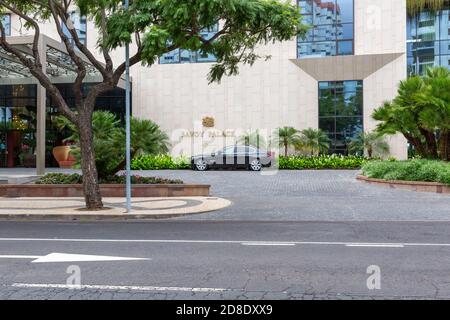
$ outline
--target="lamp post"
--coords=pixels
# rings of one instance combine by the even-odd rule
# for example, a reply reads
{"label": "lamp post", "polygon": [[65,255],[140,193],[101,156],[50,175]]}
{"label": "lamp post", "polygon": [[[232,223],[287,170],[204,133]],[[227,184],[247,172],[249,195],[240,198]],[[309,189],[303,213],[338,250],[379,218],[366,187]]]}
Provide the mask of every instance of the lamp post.
{"label": "lamp post", "polygon": [[[131,125],[130,120],[131,114],[131,110],[130,102],[131,104],[130,83],[130,48],[129,44],[126,44],[126,106],[126,166],[126,212],[131,214],[131,150]],[[129,9],[129,0],[124,0],[125,9]]]}

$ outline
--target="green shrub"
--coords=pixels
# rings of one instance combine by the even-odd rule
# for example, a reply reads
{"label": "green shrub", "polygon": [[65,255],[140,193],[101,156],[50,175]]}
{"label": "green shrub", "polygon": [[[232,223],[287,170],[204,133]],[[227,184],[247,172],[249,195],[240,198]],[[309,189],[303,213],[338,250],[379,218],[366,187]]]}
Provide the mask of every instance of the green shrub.
{"label": "green shrub", "polygon": [[299,156],[279,157],[279,169],[284,170],[303,170],[340,169],[360,169],[367,160],[366,158],[357,156],[324,155],[318,156]]}
{"label": "green shrub", "polygon": [[390,180],[415,181],[438,182],[450,185],[450,164],[446,162],[440,161],[427,160],[413,159],[414,160],[402,161],[372,161],[368,162],[363,166],[362,171],[363,175],[372,178]]}
{"label": "green shrub", "polygon": [[134,158],[130,167],[134,170],[173,170],[190,169],[190,162],[188,158],[184,157],[176,157],[174,158],[169,155],[160,155],[156,156],[150,155],[145,155]]}
{"label": "green shrub", "polygon": [[[363,157],[354,156],[324,155],[319,156],[299,156],[279,157],[279,169],[284,170],[324,169],[359,169],[367,159]],[[190,169],[191,165],[189,159],[185,157],[179,157],[173,158],[168,155],[153,156],[149,155],[134,158],[131,166],[133,170],[173,170]]]}
{"label": "green shrub", "polygon": [[78,174],[73,174],[53,173],[49,173],[35,181],[35,184],[81,184],[82,182],[82,176]]}
{"label": "green shrub", "polygon": [[[77,184],[82,184],[82,176],[78,174],[69,174],[55,173],[51,173],[42,177],[34,183],[37,184]],[[136,175],[132,175],[131,180],[132,184],[183,184],[183,181],[178,179],[168,179],[156,177],[143,177]],[[125,184],[127,178],[123,175],[117,175],[99,179],[99,184]]]}

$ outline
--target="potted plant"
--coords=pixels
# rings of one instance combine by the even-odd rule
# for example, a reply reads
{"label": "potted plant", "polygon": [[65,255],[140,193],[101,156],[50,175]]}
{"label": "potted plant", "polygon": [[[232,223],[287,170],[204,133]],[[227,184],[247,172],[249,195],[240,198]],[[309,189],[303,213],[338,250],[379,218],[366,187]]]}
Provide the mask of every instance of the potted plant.
{"label": "potted plant", "polygon": [[[73,167],[76,161],[76,160],[70,153],[73,143],[74,142],[70,140],[70,136],[62,140],[63,141],[62,145],[54,147],[52,151],[54,157],[58,163],[61,168],[68,169]],[[59,116],[54,118],[53,122],[56,127],[62,132],[70,132],[72,129],[72,124],[64,117]]]}
{"label": "potted plant", "polygon": [[[66,141],[64,146],[59,146],[68,148],[68,149],[67,156],[64,152],[65,158],[66,159],[58,161],[60,168],[65,169],[72,169],[74,166],[76,162],[76,158],[71,154],[72,146],[72,142]],[[67,149],[64,149],[65,152],[67,150]]]}

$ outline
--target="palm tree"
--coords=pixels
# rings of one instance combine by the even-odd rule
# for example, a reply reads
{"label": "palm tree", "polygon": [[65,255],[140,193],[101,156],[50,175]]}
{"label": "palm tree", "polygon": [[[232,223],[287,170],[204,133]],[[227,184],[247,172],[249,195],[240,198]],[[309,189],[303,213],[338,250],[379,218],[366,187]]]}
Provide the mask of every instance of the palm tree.
{"label": "palm tree", "polygon": [[436,132],[435,137],[438,143],[438,150],[440,158],[446,161],[450,160],[450,70],[444,67],[428,68],[426,74],[423,78],[425,86],[424,90],[417,95],[417,101],[421,108],[421,112],[419,118],[422,125],[432,132]]}
{"label": "palm tree", "polygon": [[[94,147],[99,177],[104,178],[115,174],[120,170],[124,169],[126,161],[125,158],[125,130],[120,122],[113,113],[105,111],[95,111],[93,114],[93,119],[92,123],[94,136]],[[146,154],[152,154],[154,155],[166,153],[169,148],[169,138],[166,133],[162,132],[158,125],[150,120],[131,118],[131,154],[132,158],[139,155]],[[55,124],[60,130],[65,129],[71,130],[72,134],[67,140],[75,141],[79,145],[72,150],[72,154],[80,161],[79,136],[77,128],[65,118],[60,116],[55,119]]]}
{"label": "palm tree", "polygon": [[427,86],[422,77],[414,76],[400,82],[398,93],[392,102],[385,102],[382,107],[375,110],[372,117],[379,122],[376,131],[381,134],[392,135],[400,131],[408,141],[415,149],[420,156],[427,158],[436,159],[438,154],[437,151],[437,145],[435,137],[435,132],[426,127],[421,120],[421,114],[424,108],[419,98],[426,89]]}
{"label": "palm tree", "polygon": [[311,157],[315,154],[325,153],[329,151],[330,145],[330,140],[328,136],[320,129],[315,129],[309,128],[301,131],[302,137],[301,141],[301,145],[305,148],[310,151]]}
{"label": "palm tree", "polygon": [[383,156],[389,153],[390,148],[388,144],[385,139],[376,132],[361,132],[358,136],[349,143],[348,147],[350,153],[359,154],[364,153],[365,150],[369,158],[371,158],[375,155]]}
{"label": "palm tree", "polygon": [[448,0],[407,0],[407,4],[408,12],[413,15],[425,9],[438,10],[444,8],[447,4],[448,6]]}
{"label": "palm tree", "polygon": [[[146,154],[154,155],[165,154],[169,151],[170,140],[167,134],[161,130],[159,126],[152,121],[147,119],[131,118],[131,159]],[[125,154],[124,143],[126,135],[124,128],[121,128],[115,132],[112,137],[112,142],[116,149],[116,153]],[[123,159],[121,163],[114,169],[117,171],[124,170],[126,166],[126,159]]]}
{"label": "palm tree", "polygon": [[266,141],[264,137],[260,134],[259,130],[258,130],[253,131],[251,130],[246,133],[238,138],[237,142],[245,145],[248,146],[250,145],[259,148],[265,148],[266,146]]}
{"label": "palm tree", "polygon": [[300,135],[298,130],[292,127],[281,127],[283,128],[278,128],[278,133],[276,137],[276,143],[277,143],[279,147],[283,147],[284,149],[284,154],[286,158],[288,155],[288,150],[290,146],[297,146],[301,141],[301,135]]}

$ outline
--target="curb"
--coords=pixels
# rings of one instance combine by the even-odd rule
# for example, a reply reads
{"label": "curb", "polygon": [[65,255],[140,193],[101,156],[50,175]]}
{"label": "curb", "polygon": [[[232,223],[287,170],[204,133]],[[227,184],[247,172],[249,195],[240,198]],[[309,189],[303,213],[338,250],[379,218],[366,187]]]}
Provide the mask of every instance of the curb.
{"label": "curb", "polygon": [[389,180],[370,178],[359,174],[356,178],[358,180],[370,184],[384,186],[389,188],[396,189],[406,190],[418,192],[424,192],[442,194],[450,194],[450,186],[440,183],[432,182],[414,181]]}
{"label": "curb", "polygon": [[[123,207],[114,202],[108,202],[115,198],[106,199],[105,207],[108,210],[94,211],[88,211],[78,210],[82,206],[78,198],[71,198],[67,199],[68,203],[62,206],[59,201],[55,204],[53,199],[39,198],[22,198],[22,201],[27,201],[28,208],[18,207],[15,204],[21,205],[16,200],[8,198],[0,198],[0,205],[4,204],[4,209],[0,208],[0,221],[64,221],[68,222],[72,221],[76,222],[91,221],[133,221],[156,220],[168,219],[201,214],[220,210],[232,205],[231,201],[223,198],[215,197],[188,197],[188,198],[154,198],[147,201],[147,199],[139,201],[139,197],[135,205],[136,207],[132,213],[126,213]],[[181,205],[177,203],[165,207],[164,205],[156,208],[149,207],[145,207],[146,203],[156,201],[156,203],[168,201],[172,201],[172,199],[176,201],[183,201]],[[40,209],[39,204],[33,201],[44,203],[47,207]],[[53,201],[53,203],[47,204],[46,201]]]}
{"label": "curb", "polygon": [[185,216],[198,215],[212,211],[203,211],[205,212],[200,212],[180,214],[166,214],[144,215],[137,215],[133,214],[127,215],[102,215],[90,214],[70,215],[60,214],[34,215],[22,214],[0,215],[0,221],[27,221],[70,222],[84,222],[107,221],[122,221],[157,220],[176,218]]}

